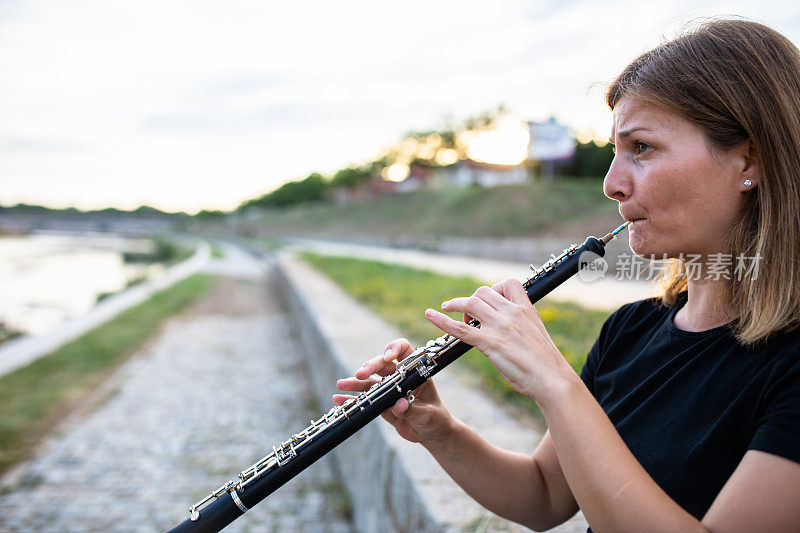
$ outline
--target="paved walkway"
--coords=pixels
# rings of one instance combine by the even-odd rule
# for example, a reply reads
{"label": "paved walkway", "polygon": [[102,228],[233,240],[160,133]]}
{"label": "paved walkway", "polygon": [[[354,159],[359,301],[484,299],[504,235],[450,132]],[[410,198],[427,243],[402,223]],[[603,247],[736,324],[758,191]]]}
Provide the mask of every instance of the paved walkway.
{"label": "paved walkway", "polygon": [[[262,281],[226,279],[216,293],[187,316],[171,321],[156,341],[122,366],[111,379],[106,397],[92,413],[67,425],[39,451],[34,459],[5,478],[0,493],[0,532],[163,531],[188,517],[188,507],[264,455],[267,449],[303,427],[320,410],[307,404],[310,395],[298,348],[292,338],[287,317],[276,303],[273,289]],[[342,512],[348,507],[329,460],[325,457],[237,521],[227,530],[234,531],[348,532],[352,529]]]}
{"label": "paved walkway", "polygon": [[222,252],[223,256],[219,258],[211,258],[204,268],[205,272],[232,276],[240,278],[261,279],[265,276],[263,266],[255,256],[247,250],[237,245],[223,241],[216,241],[215,246]]}

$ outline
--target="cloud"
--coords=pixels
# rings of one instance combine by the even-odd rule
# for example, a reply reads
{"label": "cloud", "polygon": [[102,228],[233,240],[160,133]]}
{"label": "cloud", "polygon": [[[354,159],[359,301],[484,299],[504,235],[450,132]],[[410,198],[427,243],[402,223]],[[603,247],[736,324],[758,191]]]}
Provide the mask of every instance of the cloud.
{"label": "cloud", "polygon": [[32,153],[73,152],[81,150],[82,146],[78,143],[65,139],[36,137],[38,138],[13,138],[0,143],[0,153]]}
{"label": "cloud", "polygon": [[605,130],[609,121],[600,93],[586,93],[593,83],[605,81],[682,19],[690,15],[730,12],[760,17],[797,42],[800,38],[799,8],[789,1],[760,5],[720,2],[709,7],[699,0],[631,5],[620,1],[531,2],[520,0],[385,3],[366,0],[273,2],[192,0],[126,2],[122,0],[7,0],[0,4],[0,117],[0,202],[24,201],[97,207],[142,202],[175,209],[226,208],[288,180],[367,158],[406,131],[437,126],[445,114],[462,118],[505,103],[523,118],[542,119],[554,114],[574,127]]}

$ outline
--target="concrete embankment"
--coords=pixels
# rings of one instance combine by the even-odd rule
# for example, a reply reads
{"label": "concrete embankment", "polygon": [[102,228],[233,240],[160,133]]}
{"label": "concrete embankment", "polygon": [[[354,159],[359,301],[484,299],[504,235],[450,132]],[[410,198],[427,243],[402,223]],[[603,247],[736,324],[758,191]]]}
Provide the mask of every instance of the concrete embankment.
{"label": "concrete embankment", "polygon": [[[503,520],[484,509],[462,491],[443,471],[423,447],[402,440],[388,424],[378,420],[369,424],[332,452],[342,476],[342,482],[351,494],[354,527],[360,531],[434,532],[447,531],[528,531],[522,527]],[[279,258],[277,274],[306,355],[312,384],[321,406],[330,406],[336,380],[350,375],[367,359],[382,352],[387,342],[402,335],[352,299],[330,281],[287,253]],[[542,435],[542,428],[531,418],[506,411],[486,394],[468,384],[468,379],[455,368],[449,368],[436,376],[437,389],[450,410],[458,417],[498,446],[527,454],[532,453]],[[584,532],[588,526],[579,512],[572,520],[551,531],[566,532]]]}

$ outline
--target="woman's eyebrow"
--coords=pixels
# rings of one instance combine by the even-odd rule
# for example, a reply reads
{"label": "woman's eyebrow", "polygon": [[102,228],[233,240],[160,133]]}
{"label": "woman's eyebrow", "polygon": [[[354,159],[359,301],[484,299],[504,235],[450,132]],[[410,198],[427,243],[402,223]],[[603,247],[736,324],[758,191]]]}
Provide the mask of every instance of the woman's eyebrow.
{"label": "woman's eyebrow", "polygon": [[641,126],[637,126],[639,127],[634,127],[626,130],[620,131],[617,135],[621,138],[626,138],[630,136],[633,132],[640,131],[653,131],[652,128]]}

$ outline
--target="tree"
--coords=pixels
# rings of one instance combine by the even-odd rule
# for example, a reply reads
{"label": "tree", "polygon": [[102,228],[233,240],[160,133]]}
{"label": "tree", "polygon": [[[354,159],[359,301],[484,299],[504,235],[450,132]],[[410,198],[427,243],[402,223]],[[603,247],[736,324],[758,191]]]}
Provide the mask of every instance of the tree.
{"label": "tree", "polygon": [[219,219],[223,218],[226,214],[224,211],[218,210],[204,210],[199,211],[195,216],[200,219],[210,220]]}
{"label": "tree", "polygon": [[331,186],[336,187],[354,188],[368,180],[371,176],[370,169],[367,167],[347,167],[336,172],[331,181]]}
{"label": "tree", "polygon": [[324,199],[328,184],[324,177],[320,174],[315,172],[311,174],[303,180],[287,182],[276,189],[258,198],[246,202],[239,207],[242,209],[253,206],[264,207],[283,207],[300,203],[320,201]]}
{"label": "tree", "polygon": [[592,141],[589,142],[577,144],[574,157],[570,162],[559,166],[561,173],[565,175],[583,177],[601,177],[606,174],[614,156],[612,144],[599,146]]}

